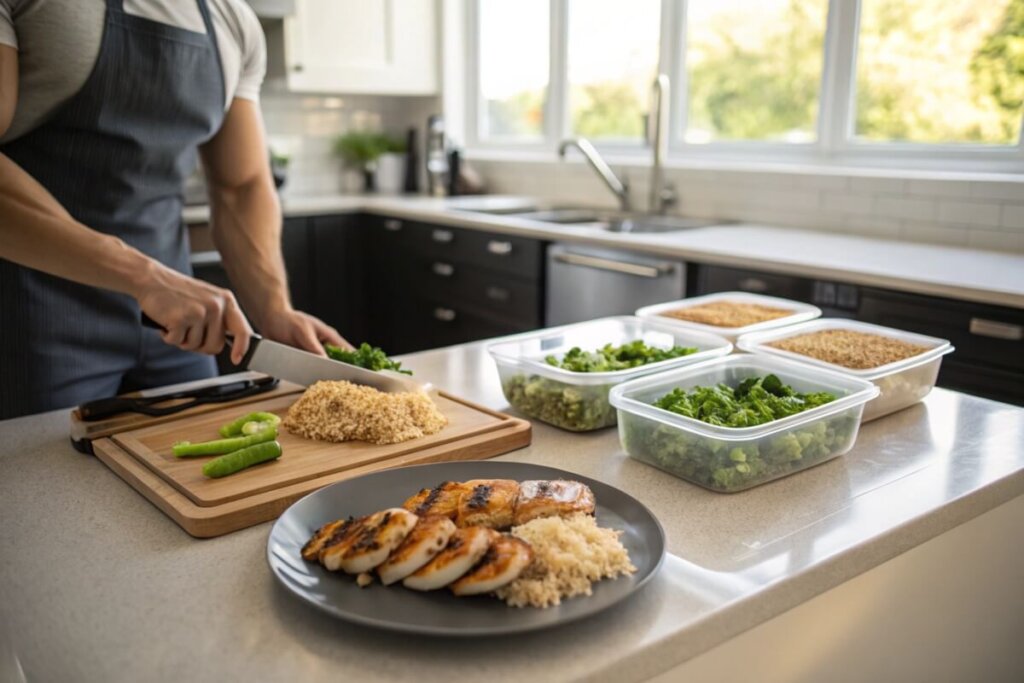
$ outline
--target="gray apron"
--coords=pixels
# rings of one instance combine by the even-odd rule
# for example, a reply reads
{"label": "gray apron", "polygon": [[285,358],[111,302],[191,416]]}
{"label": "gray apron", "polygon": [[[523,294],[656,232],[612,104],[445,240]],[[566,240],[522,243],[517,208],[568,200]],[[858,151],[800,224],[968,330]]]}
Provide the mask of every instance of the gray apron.
{"label": "gray apron", "polygon": [[[215,34],[206,0],[197,0],[206,30],[205,35],[124,13],[121,0],[107,0],[104,33],[94,68],[83,87],[42,126],[0,148],[55,196],[76,220],[97,231],[119,237],[129,245],[182,273],[191,274],[187,233],[181,217],[183,182],[196,164],[197,146],[212,137],[224,119],[225,89]],[[81,285],[0,259],[0,419],[65,407],[126,391],[202,378],[216,374],[213,359],[165,345],[156,331],[141,327],[139,305],[127,295]]]}

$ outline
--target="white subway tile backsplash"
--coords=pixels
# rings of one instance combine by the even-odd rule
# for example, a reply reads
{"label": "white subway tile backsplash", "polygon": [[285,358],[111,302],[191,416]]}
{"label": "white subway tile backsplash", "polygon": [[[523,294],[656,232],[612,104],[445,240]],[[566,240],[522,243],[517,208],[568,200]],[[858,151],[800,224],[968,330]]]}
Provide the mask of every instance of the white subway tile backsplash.
{"label": "white subway tile backsplash", "polygon": [[1000,225],[1005,228],[1024,230],[1024,204],[1004,204],[1002,207]]}
{"label": "white subway tile backsplash", "polygon": [[908,241],[955,246],[967,246],[969,230],[965,226],[953,227],[938,225],[932,222],[910,221],[905,221],[900,231],[900,238]]}
{"label": "white subway tile backsplash", "polygon": [[997,230],[974,229],[969,232],[968,246],[976,248],[1003,251],[1024,251],[1024,232],[1012,232]]}
{"label": "white subway tile backsplash", "polygon": [[902,223],[898,220],[874,216],[846,216],[843,221],[844,232],[853,235],[863,235],[877,238],[894,239],[899,239]]}
{"label": "white subway tile backsplash", "polygon": [[872,215],[874,211],[874,195],[865,193],[852,193],[828,191],[822,194],[821,206],[825,209],[860,216]]}
{"label": "white subway tile backsplash", "polygon": [[966,198],[970,197],[970,183],[956,180],[922,179],[908,179],[905,190],[908,195],[919,195],[949,199]]}
{"label": "white subway tile backsplash", "polygon": [[1000,225],[1000,205],[994,202],[972,201],[952,201],[940,200],[938,206],[938,220],[943,223],[956,224],[965,224],[994,227]]}
{"label": "white subway tile backsplash", "polygon": [[800,188],[826,190],[845,190],[849,188],[850,180],[848,177],[839,175],[820,175],[809,174],[796,176],[796,186]]}
{"label": "white subway tile backsplash", "polygon": [[854,192],[882,193],[893,194],[901,194],[905,191],[906,183],[904,179],[888,177],[852,177],[850,180],[850,189]]}
{"label": "white subway tile backsplash", "polygon": [[934,219],[937,212],[936,202],[928,199],[882,195],[877,198],[875,204],[875,212],[880,215],[903,219],[923,221]]}
{"label": "white subway tile backsplash", "polygon": [[1017,182],[1012,182],[990,181],[986,182],[974,181],[970,183],[970,192],[972,197],[980,199],[988,199],[1024,202],[1024,177],[1022,180]]}

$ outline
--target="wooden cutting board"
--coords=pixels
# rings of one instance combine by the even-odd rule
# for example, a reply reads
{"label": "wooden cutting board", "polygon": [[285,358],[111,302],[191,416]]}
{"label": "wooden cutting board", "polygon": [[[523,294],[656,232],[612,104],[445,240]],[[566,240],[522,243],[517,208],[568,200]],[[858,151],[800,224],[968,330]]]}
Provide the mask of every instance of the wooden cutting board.
{"label": "wooden cutting board", "polygon": [[248,412],[265,411],[284,415],[289,407],[301,394],[301,388],[292,386],[295,393],[255,398],[248,403],[192,413],[140,427],[136,425],[91,443],[96,456],[192,535],[199,537],[217,536],[278,517],[293,501],[328,484],[382,469],[439,461],[488,458],[526,446],[531,440],[530,422],[499,413],[440,392],[433,395],[435,402],[450,423],[438,433],[400,444],[376,445],[362,442],[330,443],[307,440],[280,429],[279,439],[283,448],[283,457],[220,479],[207,479],[200,470],[209,457],[177,458],[170,453],[172,444],[183,439],[197,442],[219,438],[218,427]]}

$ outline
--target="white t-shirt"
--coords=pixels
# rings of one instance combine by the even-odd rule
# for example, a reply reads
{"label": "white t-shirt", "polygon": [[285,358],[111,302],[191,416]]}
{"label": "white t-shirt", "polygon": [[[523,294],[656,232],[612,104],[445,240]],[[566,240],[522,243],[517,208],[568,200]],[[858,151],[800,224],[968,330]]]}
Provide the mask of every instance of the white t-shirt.
{"label": "white t-shirt", "polygon": [[[91,72],[99,51],[105,14],[105,0],[0,0],[0,43],[18,49],[18,101],[10,128],[0,139],[0,144],[15,139],[42,124],[64,103],[80,90]],[[244,0],[207,0],[221,58],[225,87],[225,109],[235,96],[257,101],[266,66],[266,50],[265,39],[257,17]],[[202,17],[196,0],[123,0],[125,13],[205,34]]]}

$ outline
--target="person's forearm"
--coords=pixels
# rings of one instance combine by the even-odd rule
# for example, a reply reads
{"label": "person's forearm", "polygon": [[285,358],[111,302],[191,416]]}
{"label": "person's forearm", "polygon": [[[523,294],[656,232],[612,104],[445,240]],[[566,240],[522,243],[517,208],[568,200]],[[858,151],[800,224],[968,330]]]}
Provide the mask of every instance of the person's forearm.
{"label": "person's forearm", "polygon": [[80,283],[136,296],[145,275],[153,266],[153,261],[116,237],[100,233],[76,221],[49,192],[11,159],[0,153],[0,258]]}
{"label": "person's forearm", "polygon": [[259,328],[265,326],[267,316],[291,308],[281,248],[281,209],[271,181],[261,173],[234,186],[210,184],[211,221],[214,241],[221,254],[224,266],[244,308]]}

